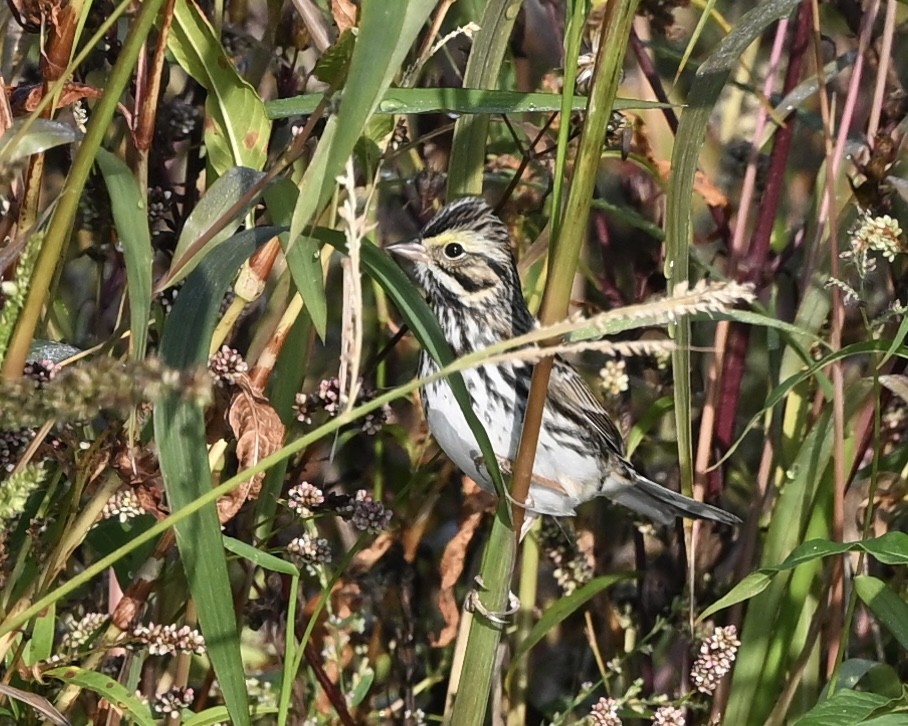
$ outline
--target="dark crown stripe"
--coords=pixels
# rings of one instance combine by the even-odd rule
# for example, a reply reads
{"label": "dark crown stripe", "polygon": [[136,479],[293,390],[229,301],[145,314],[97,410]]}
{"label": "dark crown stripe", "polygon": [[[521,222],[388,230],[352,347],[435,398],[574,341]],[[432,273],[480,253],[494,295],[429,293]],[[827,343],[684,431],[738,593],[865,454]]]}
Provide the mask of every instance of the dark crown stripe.
{"label": "dark crown stripe", "polygon": [[507,237],[507,230],[503,223],[495,216],[490,206],[480,197],[464,197],[443,208],[426,226],[421,236],[426,239],[437,236],[445,232],[460,229],[469,229],[479,232]]}

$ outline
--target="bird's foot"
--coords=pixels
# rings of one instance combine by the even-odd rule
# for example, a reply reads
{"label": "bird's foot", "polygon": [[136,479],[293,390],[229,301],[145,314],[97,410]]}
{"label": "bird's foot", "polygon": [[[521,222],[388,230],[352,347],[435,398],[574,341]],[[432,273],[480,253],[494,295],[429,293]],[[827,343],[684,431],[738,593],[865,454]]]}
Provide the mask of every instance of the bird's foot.
{"label": "bird's foot", "polygon": [[474,580],[476,588],[470,591],[466,598],[464,606],[467,612],[478,613],[491,623],[504,626],[508,624],[508,619],[516,613],[517,613],[520,607],[520,600],[513,592],[509,591],[508,596],[508,606],[506,610],[501,612],[492,611],[485,606],[479,599],[479,590],[487,590],[481,577],[477,575]]}

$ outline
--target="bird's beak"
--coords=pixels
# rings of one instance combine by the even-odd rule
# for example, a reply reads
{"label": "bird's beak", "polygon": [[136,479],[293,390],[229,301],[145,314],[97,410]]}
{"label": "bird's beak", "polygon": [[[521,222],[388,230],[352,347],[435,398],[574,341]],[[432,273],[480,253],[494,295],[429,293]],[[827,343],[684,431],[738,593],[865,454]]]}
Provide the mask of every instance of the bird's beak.
{"label": "bird's beak", "polygon": [[428,255],[425,247],[418,239],[405,242],[399,243],[388,246],[384,249],[394,254],[418,263],[424,263],[428,261]]}

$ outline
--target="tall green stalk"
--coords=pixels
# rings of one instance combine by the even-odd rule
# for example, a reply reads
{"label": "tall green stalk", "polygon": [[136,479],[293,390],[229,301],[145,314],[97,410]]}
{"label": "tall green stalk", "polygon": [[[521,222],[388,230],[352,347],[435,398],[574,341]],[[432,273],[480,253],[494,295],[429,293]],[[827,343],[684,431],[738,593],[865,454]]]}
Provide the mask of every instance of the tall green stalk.
{"label": "tall green stalk", "polygon": [[[459,684],[452,711],[445,715],[451,723],[466,726],[483,722],[488,704],[497,650],[504,628],[481,616],[473,617],[470,625],[462,675],[452,674],[451,681]],[[491,0],[485,7],[464,76],[464,86],[468,88],[495,88],[512,29],[521,5],[521,0]],[[484,606],[494,612],[505,609],[516,556],[516,542],[513,534],[508,502],[503,498],[499,504],[489,540],[483,555],[481,574],[484,591],[478,594]],[[455,151],[450,163],[448,181],[448,198],[481,192],[489,118],[486,114],[470,114],[459,119],[455,127],[453,147]]]}
{"label": "tall green stalk", "polygon": [[[543,302],[541,317],[544,323],[556,321],[566,316],[571,287],[588,219],[590,204],[598,171],[603,139],[621,76],[624,54],[637,0],[613,0],[609,5],[602,23],[599,54],[583,131],[560,234],[550,259],[549,278]],[[464,671],[451,717],[452,724],[474,724],[483,722],[489,697],[495,660],[501,629],[480,615],[473,619],[464,660]],[[515,463],[511,491],[517,501],[526,500],[551,367],[551,358],[535,366],[520,448]],[[514,560],[515,542],[513,534],[503,529],[500,515],[496,520],[482,563],[482,581],[490,591],[491,608],[497,600],[502,606],[511,581]],[[519,531],[524,511],[519,509],[514,512],[514,528]]]}

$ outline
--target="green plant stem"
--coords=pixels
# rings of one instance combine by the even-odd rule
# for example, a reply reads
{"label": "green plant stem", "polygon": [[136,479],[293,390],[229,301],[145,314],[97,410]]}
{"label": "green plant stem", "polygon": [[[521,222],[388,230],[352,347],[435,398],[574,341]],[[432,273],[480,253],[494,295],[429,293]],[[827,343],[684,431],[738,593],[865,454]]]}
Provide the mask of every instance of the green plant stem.
{"label": "green plant stem", "polygon": [[[463,663],[463,672],[451,674],[452,681],[459,684],[451,711],[445,717],[453,724],[469,726],[484,722],[490,694],[496,655],[503,628],[478,614],[471,621]],[[522,0],[490,0],[485,8],[464,75],[464,86],[472,88],[494,88]],[[480,570],[484,591],[479,594],[483,606],[494,612],[505,609],[516,556],[516,542],[512,534],[510,504],[505,497],[500,497],[489,540],[484,551]],[[448,176],[448,200],[467,193],[481,193],[489,119],[485,114],[471,114],[458,120],[455,126],[453,146],[458,150],[451,159]]]}
{"label": "green plant stem", "polygon": [[[587,113],[579,144],[576,163],[559,235],[554,241],[554,251],[549,260],[548,278],[540,313],[542,325],[550,324],[567,317],[571,289],[588,221],[591,201],[600,164],[603,140],[621,78],[624,56],[637,2],[633,0],[612,0],[608,5],[601,26],[601,36]],[[515,501],[524,502],[528,492],[553,358],[546,358],[534,367],[532,381],[518,454],[514,463],[511,492]],[[515,511],[515,529],[520,530],[524,517],[523,509]]]}
{"label": "green plant stem", "polygon": [[[566,316],[573,277],[583,239],[601,154],[602,142],[620,79],[624,52],[637,0],[613,0],[609,4],[601,26],[602,37],[587,114],[579,145],[578,158],[564,216],[568,223],[563,225],[549,267],[549,277],[542,305],[542,321],[551,323]],[[452,710],[452,724],[475,724],[484,721],[500,627],[491,627],[486,619],[474,617],[464,661],[466,672]],[[524,420],[520,446],[514,464],[511,491],[514,501],[523,502],[527,496],[553,359],[548,357],[534,367],[531,389]],[[492,535],[483,560],[482,577],[497,597],[492,600],[501,603],[510,582],[516,544],[513,537],[494,525]],[[521,531],[525,511],[518,506],[514,512],[514,531]],[[503,555],[490,557],[490,552],[500,551]]]}
{"label": "green plant stem", "polygon": [[20,376],[56,271],[72,228],[83,189],[94,162],[95,154],[111,124],[121,96],[129,82],[140,51],[153,25],[163,0],[146,0],[141,5],[108,81],[104,94],[95,108],[85,136],[79,147],[70,172],[65,182],[47,232],[31,281],[25,305],[21,313],[6,356],[3,362],[2,375],[8,379]]}
{"label": "green plant stem", "polygon": [[[520,602],[520,609],[517,615],[517,630],[513,637],[516,642],[522,642],[530,635],[534,622],[534,614],[538,585],[538,572],[540,557],[540,551],[537,538],[540,523],[538,519],[523,545],[521,553],[520,584],[518,595]],[[529,683],[528,658],[522,658],[515,664],[513,675],[507,682],[511,684],[508,701],[511,705],[507,718],[508,726],[521,726],[526,723],[526,700]]]}

